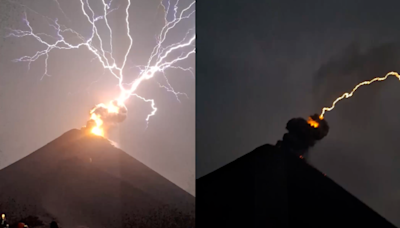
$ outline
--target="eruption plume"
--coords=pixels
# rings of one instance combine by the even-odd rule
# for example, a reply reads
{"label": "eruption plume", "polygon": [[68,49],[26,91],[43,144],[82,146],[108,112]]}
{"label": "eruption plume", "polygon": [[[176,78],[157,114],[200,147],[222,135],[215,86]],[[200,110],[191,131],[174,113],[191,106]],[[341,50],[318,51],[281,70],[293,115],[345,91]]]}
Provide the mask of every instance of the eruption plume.
{"label": "eruption plume", "polygon": [[99,104],[94,108],[90,111],[90,119],[85,127],[88,127],[93,134],[100,136],[105,136],[105,131],[111,127],[117,124],[122,122],[126,119],[127,111],[126,107],[122,104],[118,103],[118,101],[114,100],[107,105],[103,104],[104,103]]}
{"label": "eruption plume", "polygon": [[279,140],[277,145],[285,150],[293,152],[300,156],[302,156],[307,152],[310,147],[314,146],[316,142],[321,140],[327,135],[329,131],[329,127],[326,120],[320,118],[321,115],[315,114],[309,117],[308,121],[302,118],[294,118],[288,121],[286,128],[288,132],[284,134],[283,138],[280,142]]}

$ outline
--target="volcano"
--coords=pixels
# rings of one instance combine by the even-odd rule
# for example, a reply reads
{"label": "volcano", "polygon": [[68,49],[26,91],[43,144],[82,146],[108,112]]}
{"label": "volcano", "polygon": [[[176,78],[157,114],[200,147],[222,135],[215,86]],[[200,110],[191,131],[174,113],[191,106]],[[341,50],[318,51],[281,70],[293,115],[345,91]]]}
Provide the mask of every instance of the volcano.
{"label": "volcano", "polygon": [[363,227],[396,228],[392,224],[318,170],[311,166],[297,154],[276,145],[265,144],[240,158],[209,174],[196,180],[196,213],[197,227],[233,227],[237,228],[248,227],[271,227],[275,228],[298,227],[316,228]]}
{"label": "volcano", "polygon": [[[8,220],[14,220],[29,216],[36,216],[44,220],[56,219],[63,227],[156,227],[152,225],[146,226],[144,221],[158,223],[160,227],[168,227],[162,225],[162,221],[157,221],[157,214],[168,214],[168,210],[177,212],[168,216],[190,215],[194,208],[194,197],[145,165],[111,144],[107,139],[89,134],[82,130],[73,129],[22,159],[1,170],[0,171],[0,209],[8,215]],[[132,222],[137,226],[128,226]]]}

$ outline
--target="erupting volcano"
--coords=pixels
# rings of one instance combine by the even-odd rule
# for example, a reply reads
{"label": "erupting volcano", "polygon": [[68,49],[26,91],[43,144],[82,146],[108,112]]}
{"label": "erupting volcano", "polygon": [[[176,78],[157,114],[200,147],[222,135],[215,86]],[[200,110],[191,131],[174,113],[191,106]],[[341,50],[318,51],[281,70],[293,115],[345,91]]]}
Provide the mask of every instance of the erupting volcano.
{"label": "erupting volcano", "polygon": [[303,227],[314,228],[327,227],[331,228],[344,227],[368,227],[395,228],[392,224],[318,170],[311,166],[303,156],[307,151],[328,134],[329,127],[326,121],[320,115],[316,114],[309,117],[308,121],[302,118],[293,118],[285,125],[288,131],[276,145],[265,144],[260,147],[217,170],[198,179],[196,183],[197,190],[196,213],[197,225],[203,227]]}
{"label": "erupting volcano", "polygon": [[[133,66],[128,63],[136,51],[130,24],[131,0],[125,0],[124,12],[119,11],[124,18],[125,23],[118,25],[126,28],[126,37],[129,42],[124,44],[126,47],[122,53],[114,52],[115,34],[111,25],[113,21],[108,18],[110,14],[120,9],[113,2],[99,1],[97,3],[80,0],[81,12],[87,20],[80,23],[85,24],[91,33],[90,37],[86,37],[73,29],[62,24],[56,19],[47,18],[46,23],[58,34],[55,41],[49,42],[43,37],[54,37],[48,33],[37,32],[29,20],[28,15],[25,11],[23,20],[27,26],[25,30],[18,29],[12,30],[8,37],[31,37],[46,48],[37,51],[35,55],[22,57],[14,60],[14,62],[27,62],[31,64],[41,57],[45,57],[45,68],[43,76],[50,76],[48,72],[48,64],[49,54],[54,50],[64,50],[85,49],[91,53],[109,75],[116,78],[120,96],[107,104],[102,103],[97,105],[90,112],[90,119],[86,126],[94,135],[106,136],[108,128],[123,121],[126,117],[127,110],[125,104],[128,99],[135,97],[151,105],[152,110],[148,115],[146,119],[147,124],[150,117],[156,114],[157,109],[153,99],[144,97],[138,94],[138,89],[143,82],[153,79],[157,76],[164,76],[165,84],[158,83],[159,88],[163,88],[175,95],[179,101],[178,95],[188,95],[175,91],[171,84],[166,76],[166,71],[172,69],[190,72],[194,75],[192,68],[181,65],[195,54],[195,33],[194,24],[190,24],[189,28],[182,23],[195,15],[195,1],[189,1],[180,6],[180,2],[160,1],[164,13],[163,20],[164,24],[156,37],[155,42],[148,57],[142,64]],[[137,68],[141,70],[133,78],[129,75],[129,68]],[[76,41],[72,42],[69,36],[75,37]],[[180,33],[178,28],[185,29]]]}
{"label": "erupting volcano", "polygon": [[124,104],[115,100],[106,105],[102,103],[98,105],[90,111],[90,119],[87,123],[85,127],[92,133],[99,136],[105,137],[107,129],[125,120],[127,114],[127,110]]}
{"label": "erupting volcano", "polygon": [[[194,227],[190,224],[194,222],[194,197],[173,183],[123,151],[111,145],[107,139],[100,137],[95,137],[80,130],[75,129],[69,131],[26,157],[14,163],[0,171],[0,211],[6,213],[9,219],[16,221],[29,216],[37,216],[48,224],[54,218],[64,227],[94,227],[98,228],[107,227],[153,227],[157,223],[162,226],[173,223],[175,228]],[[186,219],[186,223],[172,220]],[[129,226],[134,224],[138,226]]]}

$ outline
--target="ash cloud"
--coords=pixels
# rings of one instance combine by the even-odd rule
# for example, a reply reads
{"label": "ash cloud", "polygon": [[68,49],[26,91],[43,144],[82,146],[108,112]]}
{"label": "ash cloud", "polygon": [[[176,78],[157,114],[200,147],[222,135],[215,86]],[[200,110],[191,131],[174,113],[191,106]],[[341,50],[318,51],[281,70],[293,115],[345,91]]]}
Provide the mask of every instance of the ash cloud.
{"label": "ash cloud", "polygon": [[118,106],[117,101],[114,101],[112,102],[114,106],[119,107],[119,112],[117,113],[109,113],[106,107],[97,107],[94,112],[96,114],[101,116],[103,121],[106,123],[106,122],[110,124],[114,124],[123,122],[126,119],[127,111],[126,107],[120,106]]}
{"label": "ash cloud", "polygon": [[[103,126],[105,129],[109,129],[109,128],[114,126],[119,123],[123,122],[126,119],[127,115],[127,111],[126,107],[122,106],[118,106],[117,101],[113,101],[112,104],[117,107],[119,107],[119,111],[116,113],[110,113],[107,109],[106,107],[99,106],[95,108],[94,113],[99,116],[100,116],[103,121]],[[95,120],[89,120],[87,123],[86,127],[90,129],[96,125],[94,121]]]}
{"label": "ash cloud", "polygon": [[[391,71],[397,71],[400,63],[400,43],[386,43],[370,48],[366,50],[362,50],[361,45],[357,43],[352,43],[340,54],[332,58],[318,69],[315,74],[313,80],[313,91],[315,102],[318,108],[323,107],[330,106],[334,100],[345,92],[349,92],[357,84],[363,81],[382,76]],[[355,96],[359,95],[363,96],[350,106],[345,106],[335,111],[349,119],[353,119],[362,123],[371,118],[371,105],[376,104],[377,95],[384,84],[379,82],[356,91]],[[358,116],[357,109],[362,109],[363,114]],[[354,114],[354,118],[350,117]]]}
{"label": "ash cloud", "polygon": [[320,124],[316,129],[309,124],[308,124],[306,120],[302,118],[294,118],[288,121],[286,128],[288,132],[284,134],[282,141],[279,141],[277,145],[285,150],[291,151],[299,155],[303,155],[312,147],[316,144],[316,142],[321,140],[327,135],[329,131],[329,127],[327,121],[323,119],[323,120],[319,119],[319,115],[315,114],[309,117]]}

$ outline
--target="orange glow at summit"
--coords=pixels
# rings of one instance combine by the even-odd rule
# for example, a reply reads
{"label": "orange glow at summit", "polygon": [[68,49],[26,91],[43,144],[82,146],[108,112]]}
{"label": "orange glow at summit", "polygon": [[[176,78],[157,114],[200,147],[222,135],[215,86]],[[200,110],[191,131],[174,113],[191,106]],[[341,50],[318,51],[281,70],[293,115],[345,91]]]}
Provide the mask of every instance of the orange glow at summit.
{"label": "orange glow at summit", "polygon": [[318,122],[314,120],[310,117],[309,116],[307,123],[313,127],[316,128],[318,128],[319,124]]}
{"label": "orange glow at summit", "polygon": [[120,107],[119,107],[112,102],[108,102],[110,103],[107,105],[102,103],[97,105],[97,106],[90,111],[90,120],[92,120],[95,122],[95,126],[89,131],[92,133],[99,136],[105,137],[104,120],[103,122],[102,117],[100,114],[96,114],[95,111],[96,109],[101,107],[106,109],[108,113],[119,113],[120,109]]}

